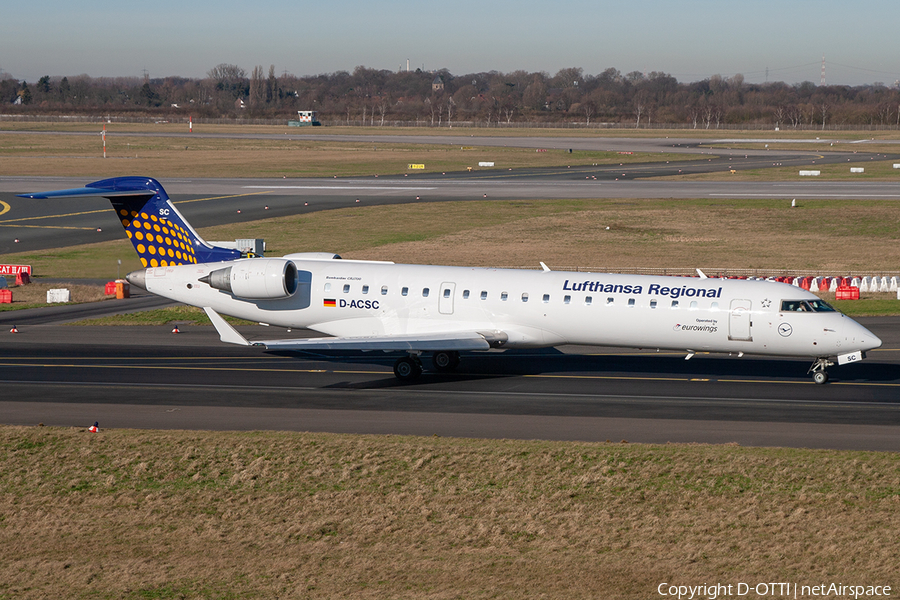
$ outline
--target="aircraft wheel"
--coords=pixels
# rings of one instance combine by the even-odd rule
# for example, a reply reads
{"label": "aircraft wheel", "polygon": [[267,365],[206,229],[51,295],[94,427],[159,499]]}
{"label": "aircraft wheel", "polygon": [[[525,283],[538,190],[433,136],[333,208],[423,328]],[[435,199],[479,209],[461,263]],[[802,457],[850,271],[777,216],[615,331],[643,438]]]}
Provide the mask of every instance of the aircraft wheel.
{"label": "aircraft wheel", "polygon": [[816,384],[825,384],[828,380],[828,373],[825,371],[818,371],[813,373],[813,379]]}
{"label": "aircraft wheel", "polygon": [[432,358],[432,362],[435,369],[440,372],[450,372],[456,369],[460,362],[459,353],[455,351],[438,351],[433,354]]}
{"label": "aircraft wheel", "polygon": [[394,374],[400,381],[408,382],[416,380],[422,374],[422,368],[418,360],[412,357],[404,357],[397,360],[394,365]]}

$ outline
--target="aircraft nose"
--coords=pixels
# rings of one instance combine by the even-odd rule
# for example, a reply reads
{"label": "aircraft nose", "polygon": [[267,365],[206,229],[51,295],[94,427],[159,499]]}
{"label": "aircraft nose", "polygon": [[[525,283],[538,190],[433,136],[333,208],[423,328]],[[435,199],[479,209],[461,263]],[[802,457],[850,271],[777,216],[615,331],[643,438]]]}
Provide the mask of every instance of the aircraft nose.
{"label": "aircraft nose", "polygon": [[146,290],[145,277],[146,269],[142,269],[140,270],[134,271],[127,274],[125,278],[130,284]]}
{"label": "aircraft nose", "polygon": [[882,346],[882,340],[862,325],[855,321],[851,321],[852,325],[849,329],[847,337],[852,344],[860,350],[865,351],[874,349]]}

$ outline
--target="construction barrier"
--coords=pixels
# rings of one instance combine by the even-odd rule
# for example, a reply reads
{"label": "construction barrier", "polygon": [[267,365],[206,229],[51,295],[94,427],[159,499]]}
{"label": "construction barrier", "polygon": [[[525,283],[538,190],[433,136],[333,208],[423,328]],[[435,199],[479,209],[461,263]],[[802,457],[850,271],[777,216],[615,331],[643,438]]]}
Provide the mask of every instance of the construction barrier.
{"label": "construction barrier", "polygon": [[105,295],[111,296],[116,294],[116,281],[110,281],[105,284]]}
{"label": "construction barrier", "polygon": [[8,289],[0,289],[0,303],[12,303],[12,291]]}
{"label": "construction barrier", "polygon": [[124,299],[130,297],[130,285],[127,281],[123,280],[115,280],[115,293],[117,299]]}
{"label": "construction barrier", "polygon": [[70,291],[67,289],[51,289],[47,291],[47,303],[66,303],[70,301]]}
{"label": "construction barrier", "polygon": [[30,283],[30,276],[29,272],[23,271],[16,274],[16,285],[26,285]]}
{"label": "construction barrier", "polygon": [[854,286],[840,286],[836,291],[836,300],[858,300],[860,297],[860,291],[858,287]]}

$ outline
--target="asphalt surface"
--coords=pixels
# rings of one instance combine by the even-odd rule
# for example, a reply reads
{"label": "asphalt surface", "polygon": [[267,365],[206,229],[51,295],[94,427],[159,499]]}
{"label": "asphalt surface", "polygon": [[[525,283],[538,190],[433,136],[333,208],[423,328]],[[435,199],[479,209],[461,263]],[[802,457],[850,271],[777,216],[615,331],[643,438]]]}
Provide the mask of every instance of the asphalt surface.
{"label": "asphalt surface", "polygon": [[[397,355],[378,353],[306,353],[284,356],[255,349],[222,344],[212,327],[181,327],[181,334],[171,334],[171,327],[91,327],[51,324],[17,325],[19,333],[7,332],[12,317],[1,315],[0,380],[4,381],[0,420],[7,424],[85,426],[97,420],[106,427],[249,430],[258,429],[602,441],[736,443],[740,444],[900,451],[900,318],[860,319],[886,343],[863,363],[831,368],[832,382],[821,387],[806,376],[808,360],[699,355],[686,362],[683,355],[612,348],[564,347],[560,349],[465,354],[457,374],[425,373],[414,385],[396,381],[390,368]],[[277,329],[258,327],[240,328],[249,339],[278,337]]]}
{"label": "asphalt surface", "polygon": [[[697,442],[900,451],[900,318],[860,319],[886,343],[861,363],[831,369],[831,383],[817,387],[807,376],[808,360],[698,355],[688,362],[680,355],[622,349],[567,347],[539,351],[467,354],[455,375],[427,373],[415,384],[400,384],[390,370],[396,356],[380,353],[308,354],[285,356],[220,343],[212,327],[188,327],[173,335],[170,327],[78,327],[62,323],[109,313],[142,310],[170,303],[148,296],[89,305],[0,313],[0,423],[85,426],[99,420],[102,427],[313,430],[341,432],[645,442]],[[814,200],[820,198],[899,199],[900,186],[889,182],[822,183],[813,181],[761,183],[649,181],[644,178],[668,174],[809,163],[813,153],[718,151],[710,159],[613,167],[586,167],[352,179],[256,180],[169,180],[161,181],[187,218],[197,227],[363,204],[475,199],[615,197],[640,198],[752,197]],[[82,186],[90,179],[2,177],[0,185],[0,253],[70,245],[121,237],[120,226],[105,199],[35,201],[16,198],[14,194]],[[580,148],[577,144],[610,144],[609,140],[509,138],[511,143]],[[612,148],[665,149],[666,140],[618,140]],[[278,337],[271,328],[254,327],[241,330],[249,339]],[[838,162],[870,160],[865,154],[828,157]],[[501,145],[496,137],[484,142],[464,138],[467,145]],[[688,144],[675,151],[698,152]]]}

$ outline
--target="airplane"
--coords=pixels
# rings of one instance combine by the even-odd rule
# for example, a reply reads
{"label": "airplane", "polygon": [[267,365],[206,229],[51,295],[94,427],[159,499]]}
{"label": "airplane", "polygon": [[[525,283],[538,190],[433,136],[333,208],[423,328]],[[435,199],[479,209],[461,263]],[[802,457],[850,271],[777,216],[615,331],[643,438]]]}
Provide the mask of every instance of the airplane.
{"label": "airplane", "polygon": [[[403,264],[391,262],[341,259],[337,254],[317,252],[293,253],[278,258],[242,256],[239,251],[210,245],[189,225],[156,179],[130,176],[106,179],[78,188],[20,195],[32,199],[93,196],[109,198],[144,267],[125,276],[131,284],[172,300],[204,309],[224,342],[279,351],[326,350],[397,351],[406,353],[394,363],[394,375],[402,381],[414,381],[423,373],[422,354],[430,354],[434,369],[443,373],[456,369],[463,351],[552,347],[566,344],[660,349],[685,352],[687,360],[699,352],[812,358],[809,372],[817,385],[828,382],[828,367],[858,362],[883,343],[878,337],[810,292],[788,284],[771,281],[710,278],[697,269],[699,277],[666,276],[552,271],[541,262],[542,271]],[[222,318],[221,314],[290,329],[309,329],[327,337],[249,341]]]}

